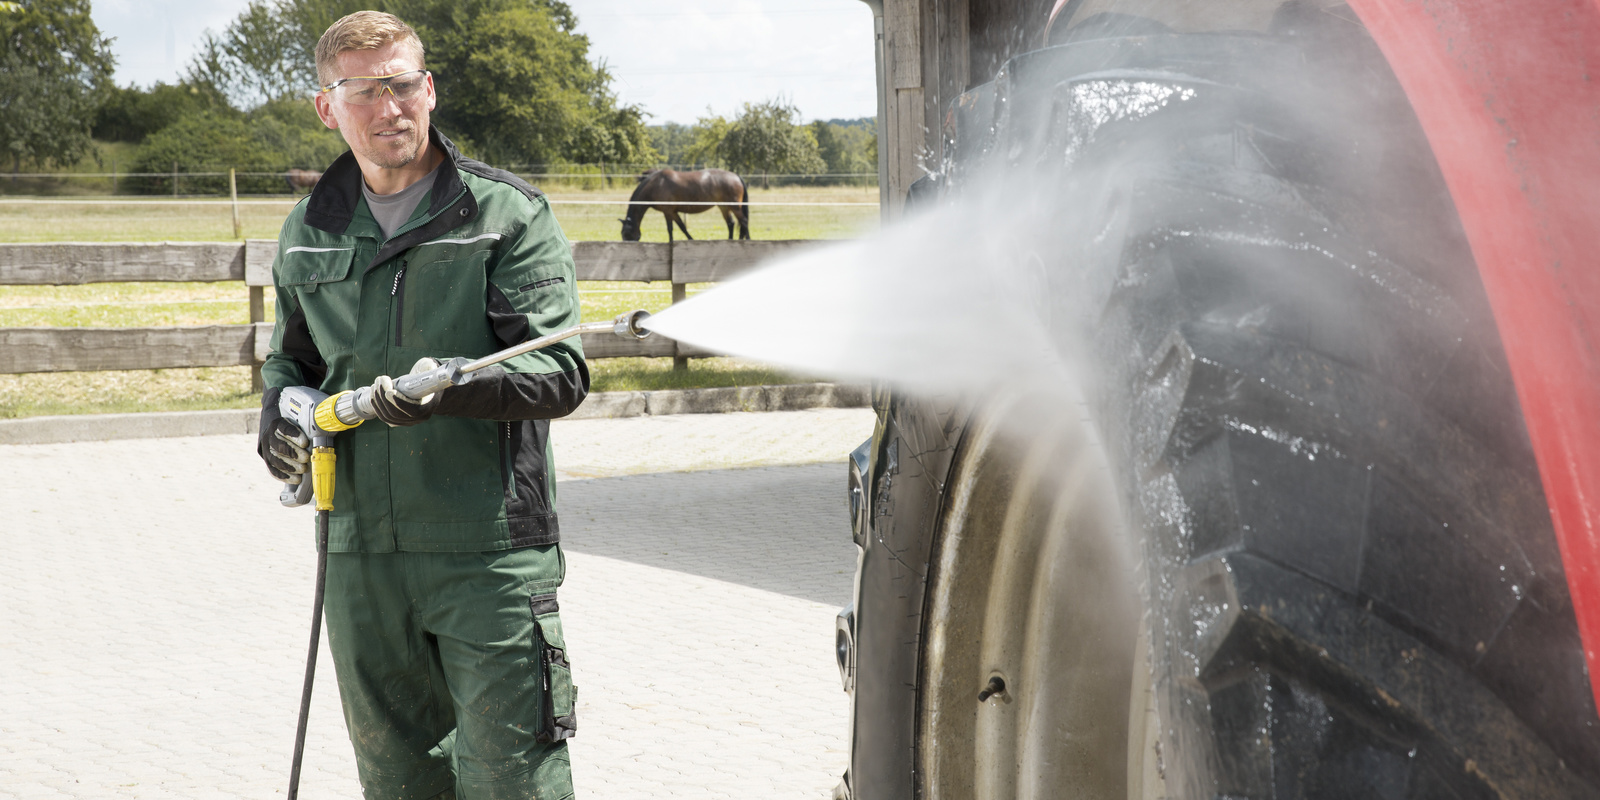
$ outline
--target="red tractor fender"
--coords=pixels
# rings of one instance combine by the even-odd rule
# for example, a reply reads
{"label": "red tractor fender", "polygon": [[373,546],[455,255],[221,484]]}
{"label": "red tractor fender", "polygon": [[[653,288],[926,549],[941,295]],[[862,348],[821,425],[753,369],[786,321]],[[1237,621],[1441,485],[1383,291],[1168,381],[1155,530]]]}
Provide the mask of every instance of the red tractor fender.
{"label": "red tractor fender", "polygon": [[1348,0],[1383,51],[1415,109],[1448,184],[1490,299],[1530,434],[1559,545],[1596,698],[1600,702],[1600,350],[1600,82],[1600,0]]}

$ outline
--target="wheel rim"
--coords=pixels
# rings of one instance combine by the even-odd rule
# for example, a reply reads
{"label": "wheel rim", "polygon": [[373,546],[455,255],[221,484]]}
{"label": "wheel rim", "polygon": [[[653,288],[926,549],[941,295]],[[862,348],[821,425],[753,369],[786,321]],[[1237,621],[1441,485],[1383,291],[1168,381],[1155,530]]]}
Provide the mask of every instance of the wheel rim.
{"label": "wheel rim", "polygon": [[[957,455],[937,535],[925,627],[918,756],[924,798],[1040,798],[1061,796],[1064,790],[1088,799],[1158,796],[1149,780],[1150,702],[1147,660],[1141,652],[1138,578],[1104,454],[1080,404],[1040,397],[1012,397],[989,405],[975,417]],[[1005,687],[980,703],[980,690],[997,688],[996,677]]]}

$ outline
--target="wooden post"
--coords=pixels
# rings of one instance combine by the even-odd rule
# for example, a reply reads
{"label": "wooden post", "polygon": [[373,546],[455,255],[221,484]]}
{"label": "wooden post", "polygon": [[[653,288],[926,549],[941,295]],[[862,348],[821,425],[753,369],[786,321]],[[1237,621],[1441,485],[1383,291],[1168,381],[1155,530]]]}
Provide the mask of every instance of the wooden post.
{"label": "wooden post", "polygon": [[[674,281],[671,286],[672,293],[671,304],[676,304],[686,299],[686,284],[680,283]],[[673,371],[686,371],[688,368],[688,358],[681,356],[674,356],[673,361]]]}
{"label": "wooden post", "polygon": [[[241,239],[241,222],[237,194],[235,168],[230,167],[229,176],[230,196],[231,200],[232,212],[233,234],[235,239]],[[261,321],[252,319],[252,322]]]}
{"label": "wooden post", "polygon": [[112,193],[114,196],[117,192],[118,184],[115,155],[112,159],[111,169],[113,182]]}
{"label": "wooden post", "polygon": [[178,187],[178,164],[176,160],[174,160],[172,166],[173,188],[173,194],[174,198],[177,198],[179,194]]}
{"label": "wooden post", "polygon": [[[249,286],[249,310],[250,320],[252,324],[264,322],[264,286]],[[254,394],[264,391],[264,382],[262,376],[260,363],[252,363],[251,370],[251,390]]]}

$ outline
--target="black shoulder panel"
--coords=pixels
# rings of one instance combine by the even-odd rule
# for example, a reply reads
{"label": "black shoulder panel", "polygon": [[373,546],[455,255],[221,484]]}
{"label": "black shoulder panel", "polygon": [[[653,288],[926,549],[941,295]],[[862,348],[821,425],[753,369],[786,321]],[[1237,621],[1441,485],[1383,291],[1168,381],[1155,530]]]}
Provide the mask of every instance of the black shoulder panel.
{"label": "black shoulder panel", "polygon": [[459,169],[486,179],[507,184],[515,188],[531,200],[544,194],[540,190],[508,171],[491,167],[481,162],[468,158],[463,157],[456,163]]}

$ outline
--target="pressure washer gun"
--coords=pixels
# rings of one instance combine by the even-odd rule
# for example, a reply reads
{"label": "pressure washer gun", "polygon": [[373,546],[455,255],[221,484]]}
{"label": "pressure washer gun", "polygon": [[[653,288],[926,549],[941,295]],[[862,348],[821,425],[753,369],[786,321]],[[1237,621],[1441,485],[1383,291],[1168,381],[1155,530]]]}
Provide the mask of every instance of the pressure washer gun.
{"label": "pressure washer gun", "polygon": [[[376,417],[371,386],[340,392],[330,396],[309,387],[284,388],[279,398],[280,414],[301,429],[312,441],[311,480],[303,480],[297,485],[286,484],[280,494],[280,503],[290,507],[305,505],[315,497],[318,510],[331,510],[334,474],[333,438],[338,432],[354,428]],[[640,325],[650,314],[642,309],[620,314],[613,321],[585,323],[508,348],[475,360],[458,357],[431,370],[404,376],[393,381],[396,391],[417,403],[440,390],[468,382],[476,371],[583,333],[610,331],[625,338],[644,339],[651,333]]]}

